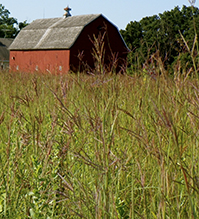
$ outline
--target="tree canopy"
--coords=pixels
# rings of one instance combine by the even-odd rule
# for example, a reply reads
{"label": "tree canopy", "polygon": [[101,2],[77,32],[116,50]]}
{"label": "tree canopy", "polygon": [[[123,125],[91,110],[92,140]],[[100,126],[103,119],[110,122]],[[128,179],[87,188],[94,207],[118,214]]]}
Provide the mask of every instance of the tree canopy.
{"label": "tree canopy", "polygon": [[21,29],[27,25],[27,23],[26,21],[18,23],[17,19],[12,17],[10,17],[10,13],[8,9],[6,9],[1,3],[0,5],[0,37],[5,38],[12,38],[16,37],[16,36]]}
{"label": "tree canopy", "polygon": [[197,37],[195,37],[199,35],[199,9],[193,6],[189,7],[183,6],[182,9],[176,7],[170,11],[166,11],[161,14],[148,17],[144,17],[143,19],[138,22],[136,21],[132,21],[127,25],[125,30],[121,30],[121,33],[125,41],[132,52],[129,55],[130,63],[141,65],[155,53],[158,51],[158,55],[162,60],[166,66],[170,66],[175,63],[177,59],[186,59],[184,63],[186,63],[190,57],[188,54],[193,46],[197,47]]}

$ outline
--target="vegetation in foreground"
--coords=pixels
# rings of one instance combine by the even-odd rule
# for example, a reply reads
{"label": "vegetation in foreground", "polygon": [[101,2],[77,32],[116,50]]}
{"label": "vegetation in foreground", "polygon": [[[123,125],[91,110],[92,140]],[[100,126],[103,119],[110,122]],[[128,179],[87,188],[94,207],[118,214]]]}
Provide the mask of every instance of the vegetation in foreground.
{"label": "vegetation in foreground", "polygon": [[46,75],[31,75],[8,73],[0,73],[0,218],[112,218],[199,218],[199,169],[198,162],[199,146],[198,137],[199,117],[198,113],[199,105],[199,83],[197,79],[189,78],[175,72],[173,78],[163,75],[155,78],[150,76],[104,75],[89,76],[81,74],[60,76]]}

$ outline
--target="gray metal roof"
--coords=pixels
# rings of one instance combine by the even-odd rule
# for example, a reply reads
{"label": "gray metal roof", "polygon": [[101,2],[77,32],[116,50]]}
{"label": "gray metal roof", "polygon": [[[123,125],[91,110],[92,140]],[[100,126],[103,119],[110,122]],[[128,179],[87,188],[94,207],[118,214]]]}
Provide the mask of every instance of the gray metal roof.
{"label": "gray metal roof", "polygon": [[9,60],[9,52],[8,48],[13,41],[13,39],[9,38],[0,38],[0,60],[4,61],[7,60],[5,61]]}
{"label": "gray metal roof", "polygon": [[91,14],[89,15],[72,16],[65,18],[38,19],[34,21],[30,24],[21,30],[9,48],[9,50],[27,50],[50,49],[69,49],[74,43],[81,32],[85,26],[100,16],[100,14]]}

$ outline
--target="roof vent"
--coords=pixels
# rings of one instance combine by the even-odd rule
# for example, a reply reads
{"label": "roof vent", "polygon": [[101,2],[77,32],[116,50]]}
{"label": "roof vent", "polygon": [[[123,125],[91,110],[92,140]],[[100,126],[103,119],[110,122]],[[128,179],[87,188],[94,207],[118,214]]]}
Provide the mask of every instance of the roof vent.
{"label": "roof vent", "polygon": [[70,11],[71,11],[71,7],[70,9],[68,5],[66,8],[63,9],[67,12],[64,14],[65,19],[66,18],[68,17],[71,16]]}

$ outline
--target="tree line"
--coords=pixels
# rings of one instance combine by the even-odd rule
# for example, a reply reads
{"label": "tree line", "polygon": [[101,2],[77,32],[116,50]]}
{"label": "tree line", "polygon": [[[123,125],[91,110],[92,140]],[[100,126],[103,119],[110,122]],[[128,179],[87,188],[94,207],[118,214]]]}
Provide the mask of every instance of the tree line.
{"label": "tree line", "polygon": [[18,23],[17,19],[12,17],[10,17],[10,13],[8,9],[6,9],[1,3],[0,6],[0,38],[15,38],[17,34],[18,34],[21,29],[27,25],[27,21],[21,22]]}
{"label": "tree line", "polygon": [[192,6],[188,7],[184,6],[182,8],[176,7],[170,11],[166,11],[161,14],[148,17],[145,17],[138,22],[136,21],[132,21],[127,25],[125,30],[120,30],[121,34],[123,37],[127,45],[131,51],[129,55],[129,63],[140,67],[146,62],[150,62],[151,57],[156,55],[156,60],[160,57],[164,67],[168,68],[173,65],[180,61],[184,68],[188,68],[197,60],[198,44],[197,37],[199,34],[199,9]]}

